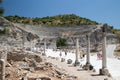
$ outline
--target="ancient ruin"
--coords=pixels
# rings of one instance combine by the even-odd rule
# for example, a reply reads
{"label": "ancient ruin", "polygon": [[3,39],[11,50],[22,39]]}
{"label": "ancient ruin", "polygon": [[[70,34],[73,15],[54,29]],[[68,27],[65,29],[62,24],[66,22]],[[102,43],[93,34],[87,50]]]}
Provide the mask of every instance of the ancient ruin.
{"label": "ancient ruin", "polygon": [[[93,46],[98,43],[93,43],[98,40],[99,42],[98,47],[94,50],[102,50],[102,63],[102,67],[100,70],[99,74],[102,75],[106,75],[100,80],[104,80],[106,76],[110,75],[108,68],[107,70],[106,49],[106,39],[107,37],[110,32],[108,28],[108,34],[107,31],[107,25],[106,24],[102,25],[98,25],[94,26],[90,25],[77,26],[73,27],[56,27],[52,28],[48,27],[38,27],[26,25],[24,25],[12,23],[0,17],[2,21],[4,21],[5,26],[9,27],[11,31],[11,34],[7,34],[7,36],[1,36],[0,47],[0,80],[82,80],[87,78],[81,78],[82,74],[82,73],[79,72],[79,75],[72,75],[71,69],[75,70],[75,72],[81,71],[83,71],[83,74],[87,74],[89,78],[93,79],[98,78],[99,80],[99,77],[91,77],[90,73],[91,74],[95,73],[94,65],[92,65],[91,58],[91,50],[93,50],[97,46]],[[60,49],[57,49],[56,44],[56,39],[60,37],[64,38],[68,41],[68,46]],[[78,56],[83,54],[79,52],[83,52],[86,57],[86,62],[83,66]],[[57,57],[48,56],[48,54],[54,55],[54,54],[50,54],[53,52],[58,54],[56,54],[57,56],[61,52],[61,56]],[[75,61],[72,60],[72,58],[67,58],[67,57],[69,53],[73,55]],[[56,64],[61,64],[62,66],[61,68],[59,65]],[[64,66],[68,66],[66,68],[62,67]],[[53,51],[51,53],[50,51],[51,49]],[[29,29],[30,32],[28,32],[28,29]],[[96,36],[95,32],[96,33],[98,34]],[[32,28],[28,28],[29,27],[30,27]],[[110,35],[109,38],[110,40]]]}

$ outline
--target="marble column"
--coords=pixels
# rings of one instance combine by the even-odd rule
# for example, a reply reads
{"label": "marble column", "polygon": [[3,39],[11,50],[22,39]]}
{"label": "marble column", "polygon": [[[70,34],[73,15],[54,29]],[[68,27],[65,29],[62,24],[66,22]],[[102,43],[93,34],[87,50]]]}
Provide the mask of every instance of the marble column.
{"label": "marble column", "polygon": [[87,60],[86,64],[90,64],[90,35],[85,36],[87,37],[87,53],[86,62]]}
{"label": "marble column", "polygon": [[1,71],[0,69],[1,73],[0,80],[5,80],[5,60],[4,59],[0,59]]}
{"label": "marble column", "polygon": [[6,49],[5,54],[5,62],[7,62],[7,56],[9,49],[8,50],[8,45],[6,45],[5,51]]}
{"label": "marble column", "polygon": [[1,52],[4,54],[1,54],[2,58],[0,59],[5,59],[3,60],[7,61],[7,54],[9,50],[8,49],[8,45],[9,47],[8,42],[5,42],[4,48],[4,52]]}
{"label": "marble column", "polygon": [[26,33],[22,32],[22,37],[23,35],[22,42],[22,47],[24,47],[25,43],[25,34]]}
{"label": "marble column", "polygon": [[21,46],[23,50],[26,50],[26,43],[25,45],[26,38],[26,34],[23,30],[22,33],[22,37],[23,35],[22,39],[22,43]]}
{"label": "marble column", "polygon": [[44,40],[44,55],[46,55],[46,37]]}
{"label": "marble column", "polygon": [[57,49],[56,42],[56,38],[54,41],[54,49],[56,50]]}
{"label": "marble column", "polygon": [[93,67],[90,62],[90,34],[88,34],[86,35],[87,41],[87,50],[86,59],[86,63],[83,67],[83,69],[88,70],[92,70],[93,68]]}
{"label": "marble column", "polygon": [[107,35],[103,34],[103,38],[102,49],[102,54],[103,52],[102,57],[102,68],[107,68],[107,67],[106,63],[107,65],[106,57],[106,36]]}
{"label": "marble column", "polygon": [[77,37],[76,42],[76,59],[75,57],[76,61],[75,59],[75,65],[79,65],[78,55],[79,53],[79,39]]}
{"label": "marble column", "polygon": [[30,46],[32,52],[32,41],[30,41]]}
{"label": "marble column", "polygon": [[109,72],[107,68],[107,63],[106,50],[106,29],[107,25],[105,23],[102,28],[103,35],[102,48],[102,69],[100,69],[100,74],[103,75],[109,75]]}
{"label": "marble column", "polygon": [[37,52],[37,49],[35,45],[36,43],[37,42],[33,41],[33,44],[34,48],[33,46],[34,52]]}

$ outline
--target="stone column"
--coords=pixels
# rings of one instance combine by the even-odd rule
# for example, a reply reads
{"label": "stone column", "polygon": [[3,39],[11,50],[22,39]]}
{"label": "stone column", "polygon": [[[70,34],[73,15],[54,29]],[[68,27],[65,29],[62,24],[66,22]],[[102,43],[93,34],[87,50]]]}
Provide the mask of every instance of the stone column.
{"label": "stone column", "polygon": [[44,51],[43,55],[46,55],[46,37],[44,40]]}
{"label": "stone column", "polygon": [[23,35],[22,42],[22,47],[24,47],[25,41],[25,34],[22,30],[22,37]]}
{"label": "stone column", "polygon": [[87,39],[87,50],[86,59],[86,63],[83,68],[86,70],[92,70],[93,68],[93,67],[90,63],[90,34],[88,34],[86,35]]}
{"label": "stone column", "polygon": [[37,52],[37,49],[35,45],[35,41],[33,41],[33,46],[34,52]]}
{"label": "stone column", "polygon": [[5,63],[7,60],[7,55],[9,50],[8,49],[8,44],[5,49],[6,50],[5,53]]}
{"label": "stone column", "polygon": [[4,59],[0,59],[1,71],[0,69],[1,73],[0,80],[5,80],[5,60]]}
{"label": "stone column", "polygon": [[56,50],[57,49],[56,42],[56,38],[54,41],[54,49]]}
{"label": "stone column", "polygon": [[22,46],[23,51],[25,51],[26,47],[25,49],[25,33],[23,33],[23,35]]}
{"label": "stone column", "polygon": [[32,41],[30,41],[30,48],[32,52]]}
{"label": "stone column", "polygon": [[109,75],[109,72],[107,68],[107,63],[106,50],[106,29],[107,25],[105,23],[102,28],[103,36],[102,49],[102,69],[100,69],[100,74],[103,75]]}
{"label": "stone column", "polygon": [[5,42],[4,49],[4,50],[1,55],[2,58],[0,59],[5,59],[3,60],[7,61],[7,57],[8,49],[8,42]]}
{"label": "stone column", "polygon": [[75,62],[75,66],[80,64],[79,60],[78,60],[79,48],[79,39],[77,37],[76,42],[76,56],[75,60],[76,58]]}
{"label": "stone column", "polygon": [[87,60],[86,64],[90,64],[90,35],[85,36],[87,37],[87,55],[86,62]]}
{"label": "stone column", "polygon": [[103,38],[102,49],[102,54],[103,52],[102,57],[102,68],[107,68],[107,67],[106,63],[107,65],[106,57],[106,34],[103,34]]}

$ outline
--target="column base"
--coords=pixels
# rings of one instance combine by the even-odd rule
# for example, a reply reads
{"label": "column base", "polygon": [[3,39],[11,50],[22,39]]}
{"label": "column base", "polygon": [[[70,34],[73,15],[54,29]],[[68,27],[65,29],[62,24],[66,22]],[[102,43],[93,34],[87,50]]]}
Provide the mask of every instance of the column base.
{"label": "column base", "polygon": [[77,59],[74,64],[74,66],[79,66],[80,64],[80,63]]}
{"label": "column base", "polygon": [[109,69],[103,68],[99,70],[99,74],[101,75],[105,75],[108,76],[110,74],[108,70]]}
{"label": "column base", "polygon": [[93,66],[89,63],[86,63],[82,68],[85,70],[93,70]]}
{"label": "column base", "polygon": [[42,53],[42,56],[46,56],[46,54],[44,53]]}

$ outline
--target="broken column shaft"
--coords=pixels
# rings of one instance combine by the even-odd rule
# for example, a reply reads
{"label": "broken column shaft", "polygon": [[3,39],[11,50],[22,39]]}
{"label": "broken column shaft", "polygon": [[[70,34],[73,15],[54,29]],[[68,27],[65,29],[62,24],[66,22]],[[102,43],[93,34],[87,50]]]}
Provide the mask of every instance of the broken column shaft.
{"label": "broken column shaft", "polygon": [[0,80],[5,80],[5,60],[4,59],[0,59],[1,71],[0,69],[1,73]]}
{"label": "broken column shaft", "polygon": [[44,39],[44,50],[43,55],[46,55],[46,39]]}

